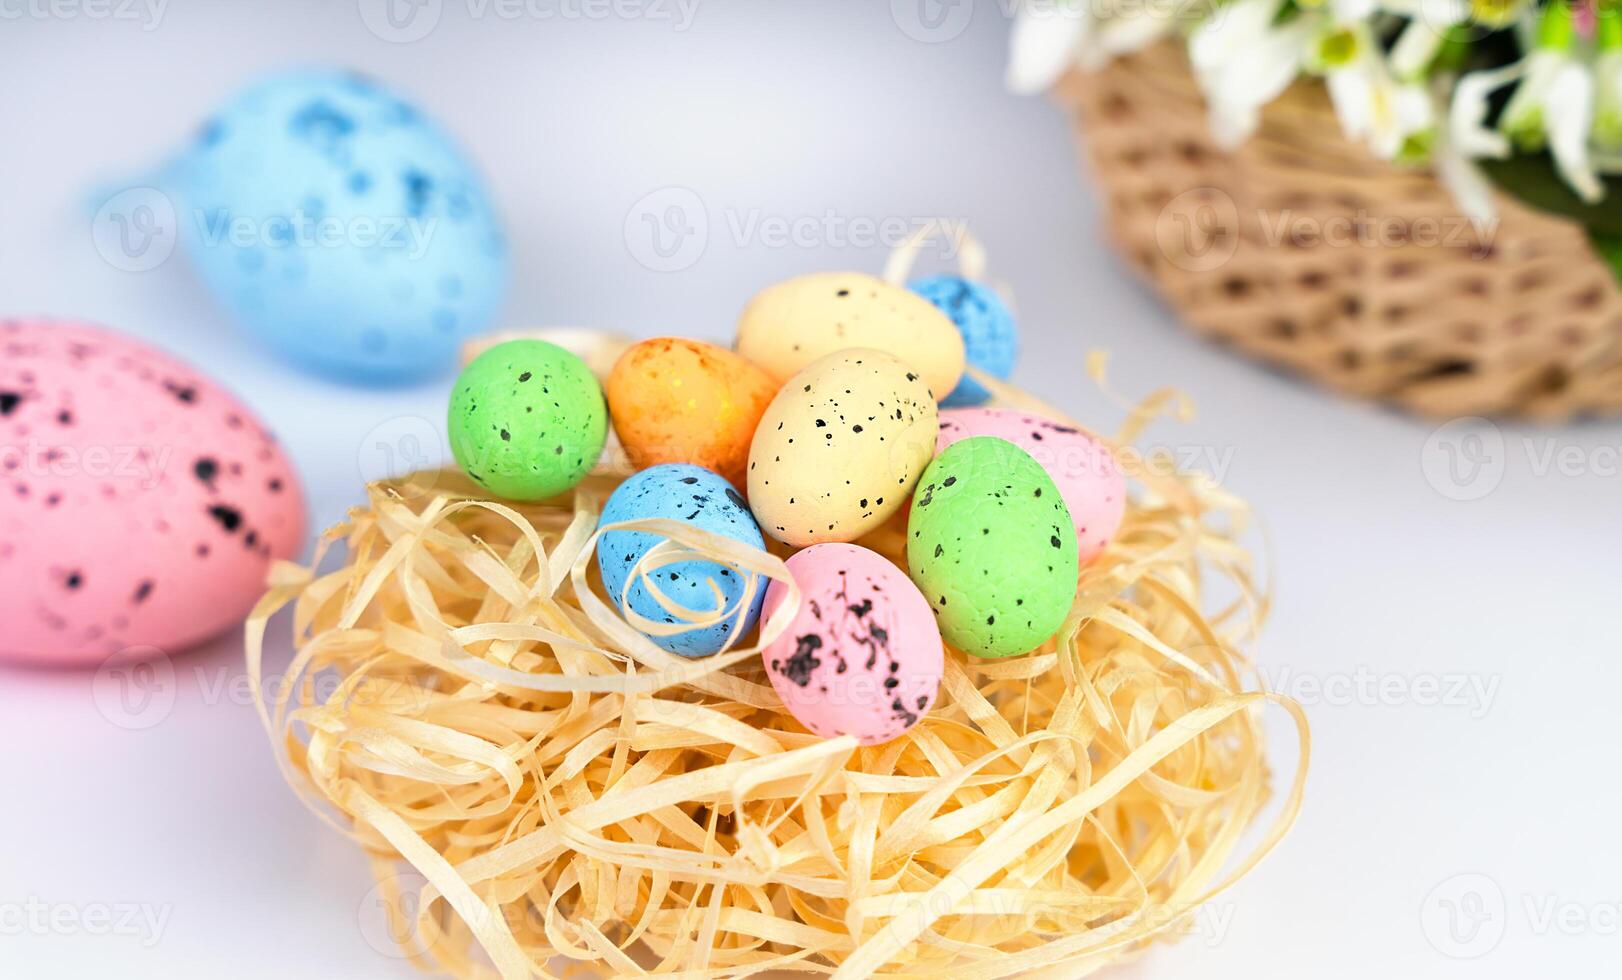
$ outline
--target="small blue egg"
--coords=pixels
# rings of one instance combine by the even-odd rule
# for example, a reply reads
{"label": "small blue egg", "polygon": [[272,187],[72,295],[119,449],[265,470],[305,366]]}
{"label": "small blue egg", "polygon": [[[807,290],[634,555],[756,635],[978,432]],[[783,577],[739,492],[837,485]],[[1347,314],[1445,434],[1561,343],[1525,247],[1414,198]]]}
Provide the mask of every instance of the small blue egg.
{"label": "small blue egg", "polygon": [[[621,484],[606,503],[598,526],[645,518],[671,518],[764,550],[764,539],[743,498],[728,481],[712,471],[688,464],[663,464],[641,471]],[[640,615],[657,622],[680,623],[679,619],[664,609],[649,590],[647,580],[651,579],[664,597],[679,606],[697,611],[716,611],[734,606],[743,594],[748,576],[714,561],[689,560],[661,567],[647,577],[639,576],[629,585],[628,606]],[[710,627],[650,639],[668,651],[688,658],[715,654],[735,635],[747,633],[757,622],[767,582],[760,581],[752,602],[737,615]],[[600,536],[596,554],[599,569],[612,601],[618,602],[639,559],[665,538],[645,532],[615,531]],[[725,600],[718,607],[710,583],[718,586]]]}
{"label": "small blue egg", "polygon": [[[999,379],[1010,378],[1018,353],[1018,337],[1013,317],[1007,306],[994,289],[953,275],[942,275],[911,282],[909,288],[930,301],[955,323],[964,339],[967,363]],[[940,404],[944,407],[965,407],[979,405],[989,400],[992,394],[966,374]]]}
{"label": "small blue egg", "polygon": [[508,284],[508,248],[482,179],[446,133],[408,104],[364,76],[333,70],[295,70],[268,77],[241,93],[205,123],[193,143],[165,176],[181,214],[180,237],[195,268],[217,300],[258,336],[296,362],[325,374],[358,381],[397,382],[423,378],[452,367],[461,340],[487,329],[498,310]]}

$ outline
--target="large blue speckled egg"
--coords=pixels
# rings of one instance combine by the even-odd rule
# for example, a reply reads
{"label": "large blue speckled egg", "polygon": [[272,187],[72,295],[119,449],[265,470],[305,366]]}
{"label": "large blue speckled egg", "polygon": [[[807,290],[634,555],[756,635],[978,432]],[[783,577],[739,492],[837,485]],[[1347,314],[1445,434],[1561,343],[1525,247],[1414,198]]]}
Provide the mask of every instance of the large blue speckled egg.
{"label": "large blue speckled egg", "polygon": [[[606,503],[598,526],[645,518],[669,518],[763,550],[763,537],[744,500],[728,481],[711,470],[687,464],[663,464],[644,470],[621,483]],[[692,560],[665,565],[646,576],[630,575],[643,556],[665,538],[648,532],[614,531],[601,535],[596,552],[599,569],[611,599],[617,603],[630,582],[627,603],[633,611],[656,622],[679,624],[683,620],[663,607],[650,590],[650,584],[674,605],[701,612],[717,612],[737,605],[745,591],[748,576],[714,561]],[[752,601],[738,612],[713,626],[649,638],[668,651],[690,658],[716,654],[731,638],[749,631],[757,621],[767,582],[757,580]],[[714,588],[719,588],[722,600],[718,605]]]}
{"label": "large blue speckled egg", "polygon": [[[993,288],[953,275],[941,275],[911,282],[909,288],[924,297],[949,316],[964,338],[967,364],[1000,379],[1006,379],[1011,375],[1018,353],[1018,336],[1012,312]],[[981,405],[992,397],[986,388],[965,374],[958,384],[940,403],[944,408]]]}
{"label": "large blue speckled egg", "polygon": [[508,282],[508,251],[482,179],[444,131],[407,103],[365,76],[334,70],[297,70],[274,75],[243,91],[203,125],[194,143],[167,173],[188,254],[208,287],[225,307],[263,339],[301,364],[341,378],[381,382],[412,380],[451,368],[461,340],[490,326]]}

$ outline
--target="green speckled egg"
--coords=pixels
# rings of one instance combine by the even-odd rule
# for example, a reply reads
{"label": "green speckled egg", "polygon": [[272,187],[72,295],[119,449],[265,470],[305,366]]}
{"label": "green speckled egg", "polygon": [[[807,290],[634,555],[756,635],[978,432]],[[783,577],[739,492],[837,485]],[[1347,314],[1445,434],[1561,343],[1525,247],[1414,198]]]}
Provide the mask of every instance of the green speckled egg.
{"label": "green speckled egg", "polygon": [[464,368],[453,387],[448,416],[448,432],[454,459],[471,478],[495,494],[513,501],[543,500],[572,488],[592,469],[602,451],[607,433],[607,410],[601,386],[582,359],[558,346],[539,340],[513,340],[487,349]]}
{"label": "green speckled egg", "polygon": [[1004,439],[977,436],[952,444],[930,463],[919,481],[910,510],[907,546],[909,574],[931,604],[944,638],[956,648],[980,657],[1004,657],[1030,652],[1051,637],[1061,626],[1073,602],[1079,569],[1076,538],[1068,511],[1052,479],[1029,454]]}

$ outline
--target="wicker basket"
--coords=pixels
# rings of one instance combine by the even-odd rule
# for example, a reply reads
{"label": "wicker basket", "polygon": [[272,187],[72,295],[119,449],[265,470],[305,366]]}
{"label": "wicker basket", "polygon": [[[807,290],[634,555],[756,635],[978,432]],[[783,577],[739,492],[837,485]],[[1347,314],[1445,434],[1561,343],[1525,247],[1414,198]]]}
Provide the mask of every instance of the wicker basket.
{"label": "wicker basket", "polygon": [[1426,172],[1393,167],[1343,137],[1322,84],[1299,83],[1266,109],[1259,131],[1236,152],[1219,151],[1211,137],[1205,107],[1180,47],[1165,43],[1090,74],[1070,72],[1055,93],[1073,115],[1103,192],[1115,245],[1201,334],[1355,395],[1384,400],[1427,415],[1518,415],[1547,420],[1622,413],[1622,293],[1611,270],[1592,251],[1582,227],[1497,194],[1497,222],[1478,229],[1460,215],[1447,192]]}

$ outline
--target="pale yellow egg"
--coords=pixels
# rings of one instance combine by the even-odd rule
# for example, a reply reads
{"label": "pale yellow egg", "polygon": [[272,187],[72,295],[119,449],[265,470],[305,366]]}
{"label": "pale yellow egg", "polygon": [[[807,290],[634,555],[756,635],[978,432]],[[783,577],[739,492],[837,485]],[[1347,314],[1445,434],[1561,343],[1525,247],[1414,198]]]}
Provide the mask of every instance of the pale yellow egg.
{"label": "pale yellow egg", "polygon": [[860,272],[807,274],[769,287],[752,298],[739,321],[736,350],[781,382],[819,358],[843,349],[866,348],[887,352],[910,366],[923,378],[936,401],[951,393],[964,371],[965,351],[962,336],[948,316],[927,300],[907,289]]}

